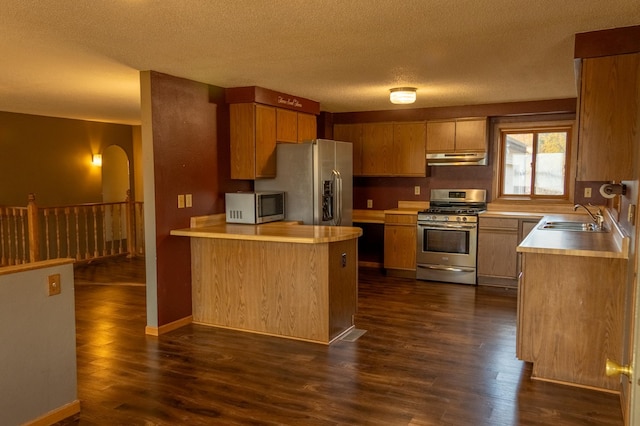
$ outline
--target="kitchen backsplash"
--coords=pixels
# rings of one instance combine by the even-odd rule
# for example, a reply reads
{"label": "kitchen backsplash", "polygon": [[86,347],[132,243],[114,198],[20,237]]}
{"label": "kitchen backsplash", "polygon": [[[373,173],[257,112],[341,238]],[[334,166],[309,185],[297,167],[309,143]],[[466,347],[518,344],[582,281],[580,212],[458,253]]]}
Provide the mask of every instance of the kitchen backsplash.
{"label": "kitchen backsplash", "polygon": [[[367,209],[367,200],[372,200],[372,209],[381,210],[397,208],[398,201],[429,201],[430,189],[445,188],[463,188],[486,189],[488,199],[490,199],[493,174],[490,166],[476,166],[452,167],[441,166],[427,168],[429,176],[425,178],[379,177],[354,177],[353,196],[353,209]],[[420,195],[415,194],[415,187],[419,187]]]}

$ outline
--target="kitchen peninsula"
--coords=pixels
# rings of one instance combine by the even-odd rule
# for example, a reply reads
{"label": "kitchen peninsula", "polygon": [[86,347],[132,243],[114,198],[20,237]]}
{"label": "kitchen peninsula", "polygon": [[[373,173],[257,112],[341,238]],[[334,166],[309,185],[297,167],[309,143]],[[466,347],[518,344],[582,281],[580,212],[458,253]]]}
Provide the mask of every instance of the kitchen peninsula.
{"label": "kitchen peninsula", "polygon": [[303,225],[289,222],[277,222],[259,225],[226,224],[223,219],[217,222],[200,225],[192,221],[192,228],[171,231],[171,235],[191,237],[192,297],[193,319],[194,323],[326,344],[330,344],[352,328],[357,306],[357,239],[363,234],[360,228]]}

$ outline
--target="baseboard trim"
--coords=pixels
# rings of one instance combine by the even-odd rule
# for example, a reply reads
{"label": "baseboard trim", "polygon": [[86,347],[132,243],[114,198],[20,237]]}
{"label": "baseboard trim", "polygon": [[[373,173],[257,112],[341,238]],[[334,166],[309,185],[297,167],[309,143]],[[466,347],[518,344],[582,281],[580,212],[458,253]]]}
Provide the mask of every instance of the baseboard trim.
{"label": "baseboard trim", "polygon": [[145,326],[145,334],[153,336],[159,336],[174,330],[190,324],[193,322],[193,315],[188,316],[183,318],[161,326],[159,327]]}
{"label": "baseboard trim", "polygon": [[358,264],[359,267],[374,268],[378,268],[382,269],[383,265],[381,262],[363,261],[359,261]]}
{"label": "baseboard trim", "polygon": [[80,412],[80,401],[76,400],[72,402],[47,413],[33,420],[24,423],[24,425],[31,426],[47,426],[56,423],[65,419]]}

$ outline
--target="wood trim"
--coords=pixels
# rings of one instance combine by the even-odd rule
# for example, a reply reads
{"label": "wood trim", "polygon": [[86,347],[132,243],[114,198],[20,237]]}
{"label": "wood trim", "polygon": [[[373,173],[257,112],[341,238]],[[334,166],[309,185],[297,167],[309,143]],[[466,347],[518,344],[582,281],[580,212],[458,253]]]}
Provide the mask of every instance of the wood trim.
{"label": "wood trim", "polygon": [[76,400],[72,402],[51,411],[33,420],[27,422],[22,425],[24,426],[46,426],[51,425],[67,418],[80,412],[80,400]]}
{"label": "wood trim", "polygon": [[68,258],[63,258],[59,259],[54,259],[23,264],[17,265],[13,265],[4,267],[0,267],[0,275],[5,275],[33,270],[41,269],[65,265],[70,263],[74,263],[76,259]]}
{"label": "wood trim", "polygon": [[559,380],[543,378],[531,375],[531,379],[543,382],[558,384],[586,389],[594,391],[602,392],[616,395],[620,395],[620,391],[616,390],[607,389],[593,386],[578,384],[570,382]]}
{"label": "wood trim", "polygon": [[300,97],[255,86],[243,87],[229,88],[225,89],[225,97],[226,103],[232,104],[237,103],[257,103],[316,115],[320,114],[320,106],[319,102]]}
{"label": "wood trim", "polygon": [[352,221],[355,223],[375,223],[384,224],[385,220],[385,210],[372,210],[354,209],[353,214]]}
{"label": "wood trim", "polygon": [[384,267],[383,266],[382,262],[363,261],[359,261],[358,264],[359,267],[372,268],[382,269]]}
{"label": "wood trim", "polygon": [[190,228],[195,228],[208,226],[212,226],[222,224],[226,222],[226,213],[217,214],[202,216],[190,217]]}
{"label": "wood trim", "polygon": [[397,122],[463,118],[464,117],[484,117],[541,114],[556,113],[575,113],[577,106],[577,98],[568,98],[564,99],[502,103],[461,106],[412,109],[337,113],[332,114],[334,124],[370,123],[377,122]]}
{"label": "wood trim", "polygon": [[167,333],[187,325],[193,323],[193,315],[188,316],[158,327],[148,326],[145,327],[145,334],[153,336],[159,336]]}
{"label": "wood trim", "polygon": [[640,52],[640,25],[627,27],[617,28],[575,34],[574,55],[575,58],[586,58],[617,55]]}

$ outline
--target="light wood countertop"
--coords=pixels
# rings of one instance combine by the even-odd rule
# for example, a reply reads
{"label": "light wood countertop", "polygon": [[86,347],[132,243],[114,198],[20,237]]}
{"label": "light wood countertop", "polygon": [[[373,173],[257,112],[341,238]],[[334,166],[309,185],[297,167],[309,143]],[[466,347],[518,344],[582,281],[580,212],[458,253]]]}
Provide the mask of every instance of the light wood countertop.
{"label": "light wood countertop", "polygon": [[[607,213],[605,225],[609,232],[584,232],[557,230],[549,230],[541,229],[537,225],[516,249],[519,253],[527,253],[554,254],[560,255],[607,258],[628,258],[629,248],[629,239]],[[556,214],[544,216],[540,223],[541,224],[547,221],[560,221],[565,220],[591,222],[590,218],[586,215],[574,214]]]}
{"label": "light wood countertop", "polygon": [[202,238],[236,240],[282,242],[290,243],[309,244],[328,243],[356,239],[362,235],[362,229],[357,227],[326,226],[301,225],[284,222],[274,222],[260,225],[232,224],[224,223],[208,226],[172,230],[170,234],[176,236],[196,237]]}

